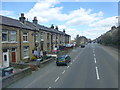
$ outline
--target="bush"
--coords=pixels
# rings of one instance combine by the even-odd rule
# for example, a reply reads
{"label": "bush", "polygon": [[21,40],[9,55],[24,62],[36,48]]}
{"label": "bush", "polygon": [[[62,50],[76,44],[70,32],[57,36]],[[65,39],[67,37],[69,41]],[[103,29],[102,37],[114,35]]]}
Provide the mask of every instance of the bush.
{"label": "bush", "polygon": [[31,64],[29,65],[32,71],[36,71],[37,69],[37,67],[35,65]]}
{"label": "bush", "polygon": [[36,56],[32,56],[31,61],[36,60],[38,58]]}

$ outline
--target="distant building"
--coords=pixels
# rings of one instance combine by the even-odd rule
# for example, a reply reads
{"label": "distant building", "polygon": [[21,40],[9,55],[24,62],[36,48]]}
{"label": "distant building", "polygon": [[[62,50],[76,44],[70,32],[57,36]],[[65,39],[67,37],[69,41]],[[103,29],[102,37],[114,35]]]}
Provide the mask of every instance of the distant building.
{"label": "distant building", "polygon": [[82,44],[84,44],[89,41],[88,40],[85,36],[81,36],[77,35],[76,39],[76,43],[78,46]]}

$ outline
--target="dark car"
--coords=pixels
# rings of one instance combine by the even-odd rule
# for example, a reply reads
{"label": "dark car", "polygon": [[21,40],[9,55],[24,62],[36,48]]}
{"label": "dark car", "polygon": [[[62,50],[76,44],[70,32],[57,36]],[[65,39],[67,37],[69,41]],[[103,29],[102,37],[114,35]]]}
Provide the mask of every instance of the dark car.
{"label": "dark car", "polygon": [[59,57],[58,57],[56,61],[56,65],[58,66],[61,65],[66,65],[67,66],[70,61],[71,63],[71,59],[69,55],[63,55]]}
{"label": "dark car", "polygon": [[86,46],[83,44],[82,43],[81,48],[84,48]]}

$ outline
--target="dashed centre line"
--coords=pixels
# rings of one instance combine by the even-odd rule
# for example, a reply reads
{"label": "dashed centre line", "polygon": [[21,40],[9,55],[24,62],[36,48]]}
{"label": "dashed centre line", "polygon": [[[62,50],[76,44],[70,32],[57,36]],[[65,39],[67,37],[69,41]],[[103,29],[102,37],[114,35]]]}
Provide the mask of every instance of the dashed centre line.
{"label": "dashed centre line", "polygon": [[69,66],[66,67],[69,68]]}
{"label": "dashed centre line", "polygon": [[94,52],[94,56],[95,58],[95,54]]}
{"label": "dashed centre line", "polygon": [[57,82],[58,81],[60,77],[59,77],[54,81]]}
{"label": "dashed centre line", "polygon": [[101,79],[99,77],[98,68],[96,66],[96,70],[97,80]]}
{"label": "dashed centre line", "polygon": [[65,73],[65,69],[62,73],[63,75]]}
{"label": "dashed centre line", "polygon": [[94,56],[94,60],[96,64],[96,58]]}

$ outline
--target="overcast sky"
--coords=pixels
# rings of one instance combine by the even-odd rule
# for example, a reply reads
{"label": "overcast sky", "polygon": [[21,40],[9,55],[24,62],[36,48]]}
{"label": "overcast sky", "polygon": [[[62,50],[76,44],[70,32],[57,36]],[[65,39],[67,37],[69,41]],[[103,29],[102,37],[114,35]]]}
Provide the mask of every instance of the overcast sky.
{"label": "overcast sky", "polygon": [[107,31],[110,30],[111,26],[116,25],[118,20],[117,19],[116,17],[118,16],[118,3],[116,2],[68,2],[70,1],[65,2],[61,2],[57,0],[42,0],[44,1],[32,2],[2,2],[2,10],[0,10],[0,15],[2,15],[17,19],[19,19],[20,13],[24,13],[26,18],[28,18],[29,21],[32,21],[35,16],[37,17],[38,21],[39,24],[44,25],[50,27],[52,23],[53,24],[56,26],[56,24],[61,32],[64,28],[66,31],[66,33],[70,34],[73,40],[75,38],[78,33],[81,36],[85,36],[88,38],[94,39],[96,38]]}

